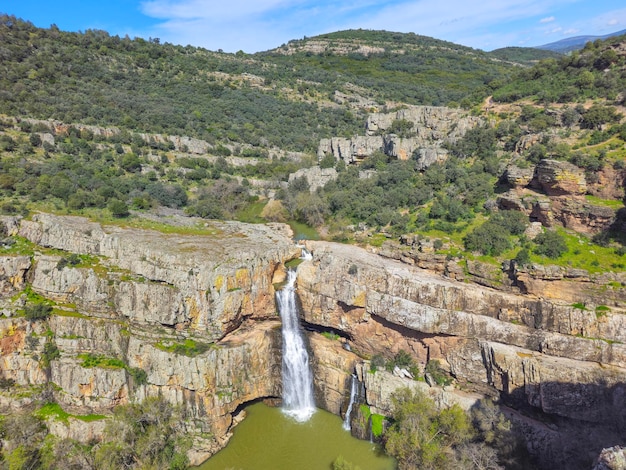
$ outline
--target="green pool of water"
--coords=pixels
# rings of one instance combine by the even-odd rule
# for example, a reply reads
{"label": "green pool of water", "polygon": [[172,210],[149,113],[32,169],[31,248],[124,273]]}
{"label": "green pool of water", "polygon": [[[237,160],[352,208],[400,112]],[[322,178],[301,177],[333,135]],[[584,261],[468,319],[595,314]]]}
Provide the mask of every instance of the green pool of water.
{"label": "green pool of water", "polygon": [[260,402],[247,408],[248,416],[234,429],[234,434],[227,447],[215,455],[198,468],[202,470],[331,470],[333,461],[340,455],[347,461],[363,470],[395,470],[395,461],[389,457],[382,455],[378,447],[372,443],[354,438],[342,428],[341,418],[319,409],[307,423],[298,423],[283,414],[279,408],[268,407]]}
{"label": "green pool of water", "polygon": [[320,236],[316,229],[305,224],[297,221],[289,221],[288,224],[294,232],[294,238],[296,241],[303,240],[319,240]]}

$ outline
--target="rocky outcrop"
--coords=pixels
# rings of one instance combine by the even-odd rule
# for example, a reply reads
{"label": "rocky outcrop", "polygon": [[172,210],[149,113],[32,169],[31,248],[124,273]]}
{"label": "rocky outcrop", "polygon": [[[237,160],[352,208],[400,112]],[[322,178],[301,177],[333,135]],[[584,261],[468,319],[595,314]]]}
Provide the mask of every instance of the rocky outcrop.
{"label": "rocky outcrop", "polygon": [[[390,157],[402,160],[416,158],[421,169],[447,158],[447,153],[442,144],[455,142],[469,130],[483,121],[479,118],[470,116],[466,111],[444,107],[422,106],[412,106],[390,113],[378,113],[370,114],[366,123],[366,136],[355,136],[350,139],[343,138],[321,139],[317,155],[320,160],[326,155],[331,154],[338,160],[342,160],[347,164],[356,163],[377,151],[382,151]],[[414,125],[405,136],[394,135],[392,126],[395,121],[409,121]]]}
{"label": "rocky outcrop", "polygon": [[603,449],[595,463],[592,470],[626,470],[626,449],[619,446],[614,446],[614,447]]}
{"label": "rocky outcrop", "polygon": [[307,181],[309,185],[309,189],[311,193],[316,192],[318,188],[323,187],[329,182],[336,180],[338,173],[334,168],[321,168],[318,166],[313,166],[315,167],[301,169],[289,175],[289,183],[298,178],[304,177]]}
{"label": "rocky outcrop", "polygon": [[[0,378],[14,381],[16,394],[28,389],[35,398],[45,384],[53,383],[54,400],[75,414],[108,413],[114,406],[157,395],[185,408],[194,442],[193,457],[196,464],[223,446],[230,434],[233,413],[243,404],[260,398],[280,396],[281,377],[279,324],[274,299],[274,284],[284,275],[284,262],[299,256],[301,250],[292,243],[290,230],[284,225],[254,225],[198,221],[192,229],[181,226],[178,234],[97,224],[82,218],[37,214],[30,220],[2,219],[7,232],[18,233],[31,243],[32,256],[0,256],[0,281],[3,309],[0,318]],[[44,321],[27,321],[20,309],[36,301],[31,296],[40,296],[55,304],[51,317]],[[100,427],[81,428],[83,422],[49,426],[62,438],[82,433],[98,437]],[[0,405],[15,406],[20,400],[3,400]],[[46,362],[42,359],[54,349],[59,351]],[[19,294],[28,287],[30,293]]]}
{"label": "rocky outcrop", "polygon": [[535,179],[544,192],[550,196],[573,195],[580,195],[585,194],[587,187],[584,171],[578,167],[568,162],[544,159],[539,162],[535,169]]}
{"label": "rocky outcrop", "polygon": [[[42,293],[55,299],[86,303],[106,309],[111,301],[127,316],[163,324],[188,328],[203,332],[209,341],[215,341],[233,329],[247,317],[265,317],[275,313],[274,298],[273,273],[283,260],[296,257],[300,253],[284,230],[264,225],[252,225],[224,222],[206,226],[206,235],[180,235],[173,237],[159,232],[109,226],[104,228],[81,217],[58,217],[45,214],[40,214],[21,224],[20,235],[39,245],[56,248],[70,252],[99,256],[98,262],[106,273],[110,267],[113,273],[100,279],[93,267],[73,269],[66,268],[56,273],[53,268],[54,260],[42,258],[42,265],[36,270],[34,284]],[[116,283],[121,293],[110,287]]]}
{"label": "rocky outcrop", "polygon": [[[355,247],[322,242],[306,242],[314,259],[300,265],[298,289],[307,322],[344,332],[350,339],[350,345],[364,355],[383,354],[389,357],[402,349],[410,353],[418,364],[424,365],[428,360],[438,359],[446,370],[468,390],[495,395],[523,414],[541,413],[562,427],[553,443],[564,437],[565,430],[588,423],[599,428],[602,436],[624,430],[624,398],[626,390],[626,353],[622,306],[599,315],[591,308],[580,308],[559,297],[558,290],[548,299],[510,293],[494,289],[454,281],[396,261],[383,258]],[[592,447],[575,449],[569,444],[558,444],[569,459],[585,460],[587,451],[598,444],[595,440]],[[527,434],[531,439],[535,435],[529,429]]]}

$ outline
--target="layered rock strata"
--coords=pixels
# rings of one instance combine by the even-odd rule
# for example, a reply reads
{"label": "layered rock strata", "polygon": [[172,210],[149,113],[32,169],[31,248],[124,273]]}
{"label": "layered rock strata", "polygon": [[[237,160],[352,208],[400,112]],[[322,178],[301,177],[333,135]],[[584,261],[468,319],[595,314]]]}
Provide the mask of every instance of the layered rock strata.
{"label": "layered rock strata", "polygon": [[[462,110],[443,107],[425,106],[412,106],[390,113],[374,113],[369,115],[366,124],[366,135],[343,138],[321,139],[318,151],[318,158],[322,159],[325,155],[332,154],[336,160],[342,160],[347,164],[356,163],[378,151],[383,152],[390,157],[401,160],[416,159],[421,170],[436,162],[441,162],[448,157],[443,144],[455,142],[469,130],[482,122],[480,118],[474,117]],[[406,130],[406,137],[394,134],[393,124],[398,121],[411,123],[411,128]]]}
{"label": "layered rock strata", "polygon": [[[313,260],[302,264],[299,270],[299,292],[306,321],[342,332],[348,336],[353,349],[364,355],[384,354],[389,357],[400,350],[408,351],[422,366],[436,358],[465,389],[499,397],[534,423],[525,430],[528,437],[543,449],[544,466],[559,456],[575,468],[588,457],[585,452],[596,450],[596,455],[603,446],[600,440],[589,438],[587,446],[578,446],[568,439],[573,432],[587,426],[610,443],[621,436],[625,426],[626,354],[623,306],[622,302],[599,315],[591,308],[580,308],[559,297],[556,291],[550,299],[517,294],[452,280],[394,260],[386,259],[356,247],[322,242],[308,242],[307,246],[313,253]],[[386,399],[371,398],[371,404],[384,411]],[[539,433],[548,420],[554,425],[549,432]]]}
{"label": "layered rock strata", "polygon": [[[8,255],[0,257],[0,280],[3,314],[0,318],[0,376],[13,382],[14,397],[9,390],[0,403],[6,407],[24,406],[36,399],[40,389],[49,389],[57,402],[74,414],[107,413],[116,405],[142,400],[149,396],[160,396],[185,408],[190,431],[196,438],[191,461],[197,463],[225,444],[232,424],[232,415],[241,404],[260,398],[281,396],[280,325],[275,307],[273,282],[281,279],[284,262],[300,255],[300,249],[293,245],[289,229],[282,225],[266,226],[216,222],[171,234],[149,230],[105,226],[77,217],[62,217],[40,214],[29,220],[4,219],[7,231],[21,236],[31,256]],[[95,421],[92,427],[75,418],[62,428],[52,421],[50,430],[63,438],[100,435],[104,423]],[[29,321],[19,312],[34,301],[35,294],[55,303],[51,316],[46,321]],[[41,361],[50,342],[60,351],[47,365]],[[18,399],[17,395],[34,397],[26,400]]]}

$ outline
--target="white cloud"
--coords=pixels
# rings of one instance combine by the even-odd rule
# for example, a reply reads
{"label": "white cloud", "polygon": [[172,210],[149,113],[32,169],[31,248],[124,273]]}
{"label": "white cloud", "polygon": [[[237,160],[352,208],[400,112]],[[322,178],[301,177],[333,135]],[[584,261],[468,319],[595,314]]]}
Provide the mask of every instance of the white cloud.
{"label": "white cloud", "polygon": [[[561,18],[560,9],[571,9],[584,0],[485,0],[478,2],[463,0],[378,0],[234,0],[219,2],[204,0],[143,0],[142,13],[163,21],[146,35],[179,44],[199,45],[214,50],[222,48],[230,53],[240,49],[249,52],[270,49],[290,40],[323,33],[352,28],[380,29],[421,34],[480,48],[492,48],[525,42],[533,43],[533,37],[556,30],[555,17]],[[537,29],[537,17],[541,24],[552,23],[550,30]],[[573,28],[579,25],[562,24],[558,28]]]}

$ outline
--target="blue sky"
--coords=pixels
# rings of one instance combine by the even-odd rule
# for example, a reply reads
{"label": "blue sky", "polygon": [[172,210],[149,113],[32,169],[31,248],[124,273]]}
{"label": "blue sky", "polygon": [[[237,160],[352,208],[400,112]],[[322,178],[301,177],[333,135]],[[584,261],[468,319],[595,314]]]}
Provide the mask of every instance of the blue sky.
{"label": "blue sky", "polygon": [[54,24],[65,31],[84,31],[88,29],[103,29],[113,34],[156,38],[176,44],[200,46],[213,50],[256,52],[277,47],[290,40],[340,30],[358,28],[417,33],[485,50],[508,46],[535,46],[578,35],[601,35],[626,29],[626,6],[623,0],[482,0],[478,2],[469,0],[161,0],[64,0],[56,2],[49,0],[0,0],[0,12],[13,14],[44,28]]}

